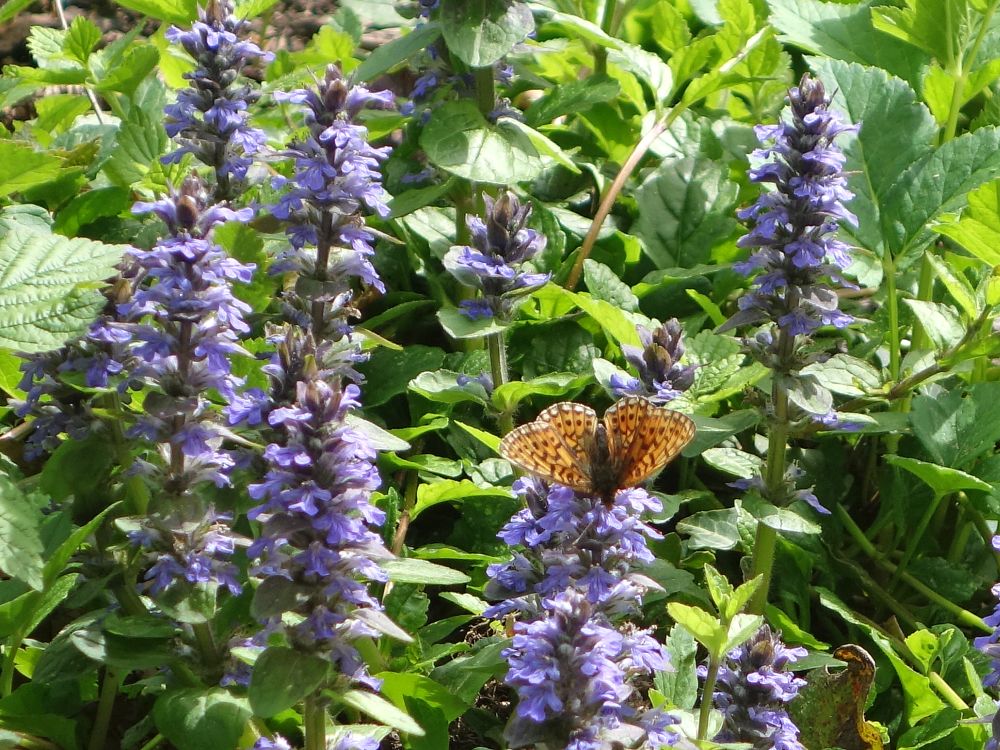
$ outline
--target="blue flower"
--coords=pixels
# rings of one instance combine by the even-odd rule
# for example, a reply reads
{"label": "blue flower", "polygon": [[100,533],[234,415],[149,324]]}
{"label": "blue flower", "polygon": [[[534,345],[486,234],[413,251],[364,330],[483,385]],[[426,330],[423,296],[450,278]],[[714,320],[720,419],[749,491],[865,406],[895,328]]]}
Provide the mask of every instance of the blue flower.
{"label": "blue flower", "polygon": [[[780,633],[773,633],[766,624],[745,643],[731,651],[720,668],[712,698],[715,706],[722,711],[724,719],[722,730],[714,739],[718,742],[747,742],[752,744],[754,750],[806,750],[798,739],[799,730],[788,716],[786,707],[806,683],[786,668],[808,654],[804,648],[788,648],[781,642]],[[704,666],[699,668],[699,673],[703,678],[708,670]]]}
{"label": "blue flower", "polygon": [[491,318],[495,317],[504,322],[509,321],[513,312],[526,295],[545,284],[551,278],[551,274],[526,272],[521,266],[543,250],[546,244],[546,236],[526,226],[532,211],[530,204],[522,204],[514,194],[507,191],[495,201],[488,195],[483,196],[486,208],[485,220],[475,216],[466,216],[466,223],[471,235],[472,246],[453,246],[444,259],[446,269],[462,283],[482,290],[482,297],[475,300],[465,300],[460,305],[461,312],[471,319]]}
{"label": "blue flower", "polygon": [[192,84],[178,93],[177,101],[165,108],[166,130],[181,146],[162,160],[169,163],[178,162],[187,153],[193,154],[199,161],[214,168],[218,179],[217,198],[232,198],[235,182],[243,181],[255,155],[264,148],[266,137],[262,130],[250,126],[248,109],[259,97],[259,93],[240,76],[244,68],[255,61],[270,62],[274,55],[263,51],[254,43],[239,38],[249,29],[249,23],[233,15],[234,5],[231,0],[214,0],[198,10],[199,19],[188,31],[172,26],[166,32],[166,39],[182,46],[196,61],[197,69],[183,75]]}
{"label": "blue flower", "polygon": [[611,377],[610,385],[613,395],[619,398],[628,395],[641,395],[658,404],[667,404],[693,385],[696,366],[679,364],[684,354],[683,331],[677,319],[671,319],[651,332],[642,326],[635,327],[643,347],[623,345],[622,350],[626,359],[638,372],[637,378],[616,373]]}
{"label": "blue flower", "polygon": [[850,286],[840,272],[850,264],[849,246],[831,236],[841,220],[856,225],[858,220],[843,206],[853,195],[847,188],[843,168],[845,156],[833,142],[837,135],[857,129],[841,122],[838,115],[828,110],[830,101],[821,83],[806,76],[789,93],[792,123],[756,127],[757,137],[765,147],[753,152],[756,157],[769,160],[750,170],[750,181],[774,185],[771,191],[762,193],[756,203],[738,213],[741,219],[754,221],[752,230],[738,241],[738,246],[755,249],[746,261],[736,264],[736,270],[749,276],[756,274],[751,290],[738,302],[740,310],[723,328],[771,321],[792,336],[808,336],[821,326],[846,327],[854,319],[838,310],[838,299],[834,286]]}
{"label": "blue flower", "polygon": [[627,635],[616,629],[577,589],[568,589],[544,600],[538,618],[516,622],[511,646],[502,652],[510,666],[505,682],[516,690],[519,698],[515,713],[505,733],[514,747],[536,742],[580,750],[604,748],[607,742],[602,733],[630,722],[654,736],[657,741],[672,744],[679,738],[666,728],[676,721],[662,712],[647,712],[641,716],[628,703],[634,692],[632,680],[635,676],[669,668],[666,650],[645,631],[634,631]]}
{"label": "blue flower", "polygon": [[[315,90],[303,89],[274,95],[277,101],[301,106],[309,134],[282,153],[295,161],[292,177],[274,177],[272,186],[283,191],[277,203],[269,208],[275,217],[285,221],[290,247],[279,254],[271,269],[272,273],[296,272],[299,280],[295,291],[285,292],[286,317],[319,328],[313,332],[318,339],[336,338],[335,331],[341,324],[340,315],[352,312],[345,304],[356,281],[382,292],[385,288],[370,260],[374,253],[375,234],[366,227],[363,214],[370,211],[385,219],[389,214],[389,195],[382,186],[381,164],[389,156],[390,148],[369,145],[367,128],[355,122],[364,109],[393,107],[394,98],[390,91],[372,92],[361,86],[349,86],[336,66],[330,66]],[[316,318],[316,302],[329,303],[339,299],[343,302],[323,305],[329,319]]]}
{"label": "blue flower", "polygon": [[[362,610],[373,613],[381,612],[380,602],[368,592],[368,583],[388,580],[377,562],[392,557],[373,528],[383,524],[386,515],[371,503],[371,494],[381,483],[374,461],[377,454],[364,435],[346,421],[348,414],[360,406],[360,389],[353,383],[345,385],[336,370],[321,370],[322,350],[317,350],[310,337],[291,330],[280,347],[281,366],[270,369],[279,376],[276,393],[287,387],[284,379],[299,362],[292,401],[272,407],[266,417],[277,437],[263,453],[267,471],[261,482],[249,485],[249,495],[260,503],[247,516],[261,522],[261,535],[248,549],[248,556],[255,561],[254,572],[263,579],[260,590],[268,592],[266,625],[270,633],[281,633],[293,647],[329,658],[344,675],[366,684],[374,684],[365,671],[364,662],[350,642],[364,636],[378,637],[371,615],[363,618],[356,614]],[[283,618],[285,612],[293,612],[298,618]],[[286,590],[290,597],[273,596]]]}

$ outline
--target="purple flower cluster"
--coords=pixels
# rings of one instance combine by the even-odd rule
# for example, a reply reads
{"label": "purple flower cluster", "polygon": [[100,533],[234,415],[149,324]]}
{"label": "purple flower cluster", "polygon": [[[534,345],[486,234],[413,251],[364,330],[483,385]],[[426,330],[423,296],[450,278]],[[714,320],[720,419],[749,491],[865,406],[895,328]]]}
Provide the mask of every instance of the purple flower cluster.
{"label": "purple flower cluster", "polygon": [[843,206],[853,195],[847,188],[843,172],[844,154],[833,142],[837,135],[857,129],[842,122],[837,114],[828,110],[829,102],[822,83],[805,75],[789,93],[792,122],[756,127],[756,134],[765,147],[754,152],[754,156],[770,160],[750,170],[750,181],[773,184],[773,190],[762,193],[756,203],[740,212],[740,218],[754,221],[754,228],[737,243],[742,247],[756,248],[748,260],[735,266],[742,273],[755,276],[752,289],[739,301],[740,311],[725,326],[730,327],[774,321],[781,330],[792,336],[809,335],[822,325],[845,328],[853,319],[838,309],[838,296],[832,285],[847,285],[840,272],[851,263],[847,245],[831,236],[842,219],[856,225],[857,219]]}
{"label": "purple flower cluster", "polygon": [[[788,715],[786,706],[806,683],[787,670],[787,666],[806,656],[808,651],[800,647],[788,649],[780,640],[780,633],[772,632],[769,626],[765,625],[745,643],[731,651],[720,669],[713,693],[714,705],[722,711],[724,718],[723,728],[715,738],[717,742],[750,742],[754,750],[806,750],[798,740],[799,731]],[[703,678],[707,671],[705,667],[699,667],[699,673]]]}
{"label": "purple flower cluster", "polygon": [[364,108],[391,108],[395,99],[390,91],[372,92],[361,86],[349,86],[336,66],[329,66],[317,89],[275,94],[277,100],[303,106],[308,135],[283,153],[295,159],[293,176],[273,178],[273,187],[285,190],[271,211],[276,218],[286,221],[290,248],[278,256],[271,273],[297,272],[298,281],[295,294],[286,296],[292,318],[301,325],[317,327],[316,338],[330,338],[339,321],[315,321],[316,303],[323,303],[330,315],[349,301],[352,279],[384,292],[384,287],[371,263],[375,234],[366,226],[362,213],[366,209],[384,218],[389,215],[388,194],[383,187],[380,165],[389,155],[390,147],[375,148],[368,143],[368,129],[355,121]]}
{"label": "purple flower cluster", "polygon": [[[380,742],[374,738],[351,733],[345,733],[334,743],[327,746],[335,750],[378,750]],[[273,738],[261,737],[253,746],[252,750],[292,750],[292,746],[281,735],[277,735]]]}
{"label": "purple flower cluster", "polygon": [[697,367],[693,365],[681,365],[680,360],[684,355],[683,331],[677,319],[671,319],[651,332],[642,326],[635,327],[643,347],[623,345],[622,349],[626,360],[637,370],[638,378],[618,373],[613,374],[610,381],[611,391],[616,398],[633,395],[643,396],[660,405],[670,402],[692,386]]}
{"label": "purple flower cluster", "polygon": [[[997,687],[1000,683],[1000,582],[992,587],[992,594],[999,601],[992,614],[985,618],[985,622],[995,630],[992,634],[978,637],[973,641],[973,645],[991,659],[991,670],[983,680],[983,687]],[[983,750],[1000,750],[1000,711],[994,715],[993,724],[993,736]],[[994,550],[1000,551],[1000,535],[995,535],[990,542]]]}
{"label": "purple flower cluster", "polygon": [[199,20],[187,31],[172,26],[166,33],[167,40],[182,46],[196,60],[197,68],[184,76],[192,85],[178,93],[177,101],[165,108],[167,133],[181,146],[163,159],[167,162],[178,162],[188,153],[215,169],[218,180],[216,198],[231,198],[235,182],[244,180],[255,154],[261,151],[265,143],[264,132],[250,126],[248,109],[259,97],[259,93],[242,79],[240,74],[248,63],[257,60],[269,62],[274,55],[263,51],[254,43],[240,39],[249,26],[248,22],[235,17],[233,0],[210,0],[209,4],[198,11]]}
{"label": "purple flower cluster", "polygon": [[136,203],[134,213],[154,213],[166,223],[170,234],[150,250],[130,250],[131,259],[148,282],[117,307],[119,321],[106,324],[108,332],[126,335],[133,368],[129,374],[133,383],[143,383],[151,389],[143,401],[143,414],[128,434],[158,444],[161,462],[139,462],[136,467],[162,489],[161,503],[142,528],[130,534],[132,541],[158,557],[147,575],[157,592],[168,588],[171,580],[195,582],[218,581],[237,592],[228,558],[233,552],[232,540],[223,540],[223,518],[204,506],[196,487],[205,482],[227,487],[233,458],[221,448],[222,434],[208,399],[212,392],[229,401],[241,381],[232,374],[230,358],[245,353],[238,340],[250,330],[243,318],[250,308],[233,296],[232,283],[249,283],[253,268],[231,258],[210,239],[213,227],[224,221],[249,219],[250,209],[239,211],[209,204],[204,184],[194,175],[177,191],[154,203]]}
{"label": "purple flower cluster", "polygon": [[466,224],[471,234],[472,246],[453,246],[444,259],[445,268],[465,285],[482,290],[482,297],[461,302],[461,312],[471,319],[484,319],[495,318],[503,323],[509,321],[515,309],[525,296],[544,285],[552,275],[547,273],[528,273],[520,267],[545,248],[546,236],[526,226],[532,212],[530,204],[521,204],[516,195],[508,191],[495,200],[484,194],[485,220],[471,215],[466,218]]}
{"label": "purple flower cluster", "polygon": [[556,484],[550,486],[533,476],[515,481],[514,489],[524,500],[527,507],[515,514],[497,536],[510,547],[523,547],[510,561],[489,565],[487,594],[492,598],[506,600],[488,609],[488,616],[499,616],[518,609],[531,609],[532,595],[551,596],[570,587],[585,591],[589,602],[616,611],[627,611],[637,605],[646,589],[656,584],[635,572],[635,568],[654,560],[646,539],[661,539],[661,534],[640,519],[640,513],[662,511],[660,501],[641,488],[618,491],[611,509],[587,496],[580,496],[567,487]]}
{"label": "purple flower cluster", "polygon": [[[351,643],[359,637],[380,635],[373,625],[382,606],[367,590],[369,581],[385,582],[386,576],[376,562],[391,557],[380,536],[371,529],[384,523],[384,513],[371,504],[371,494],[381,483],[374,462],[376,452],[363,435],[346,421],[347,415],[360,406],[358,385],[343,385],[336,373],[320,369],[310,336],[293,335],[286,348],[292,353],[291,361],[303,363],[296,382],[293,402],[271,409],[266,420],[281,435],[263,453],[268,470],[262,481],[249,486],[250,495],[261,503],[247,514],[262,523],[261,537],[251,545],[247,555],[257,561],[254,570],[263,580],[257,591],[255,607],[264,618],[268,634],[281,633],[293,647],[327,657],[346,677],[372,685],[363,662]],[[281,616],[290,611],[302,617],[296,623]]]}
{"label": "purple flower cluster", "polygon": [[654,560],[646,541],[660,535],[640,519],[640,513],[661,510],[660,502],[639,488],[619,491],[611,508],[560,485],[547,486],[543,481],[530,477],[517,480],[515,490],[528,505],[508,522],[498,535],[506,544],[523,548],[506,563],[490,565],[486,594],[504,600],[488,609],[485,616],[498,617],[517,610],[521,613],[512,647],[504,652],[510,666],[506,681],[517,690],[520,701],[507,732],[513,746],[548,741],[576,749],[605,747],[607,730],[630,732],[653,747],[673,743],[677,736],[668,730],[674,719],[656,710],[639,714],[625,703],[633,693],[632,679],[670,666],[666,652],[646,630],[621,631],[611,619],[637,610],[645,591],[658,586],[635,569]]}
{"label": "purple flower cluster", "polygon": [[657,748],[675,743],[679,736],[667,729],[676,721],[665,713],[653,710],[640,713],[628,704],[634,693],[632,677],[670,668],[669,659],[663,647],[645,631],[620,632],[589,600],[584,592],[570,588],[542,601],[542,617],[516,623],[511,646],[502,653],[510,664],[506,682],[517,690],[519,698],[515,716],[507,728],[507,736],[513,748],[539,743],[575,750],[599,750],[608,746],[605,734],[608,730],[621,730],[633,740],[643,740],[642,747]]}

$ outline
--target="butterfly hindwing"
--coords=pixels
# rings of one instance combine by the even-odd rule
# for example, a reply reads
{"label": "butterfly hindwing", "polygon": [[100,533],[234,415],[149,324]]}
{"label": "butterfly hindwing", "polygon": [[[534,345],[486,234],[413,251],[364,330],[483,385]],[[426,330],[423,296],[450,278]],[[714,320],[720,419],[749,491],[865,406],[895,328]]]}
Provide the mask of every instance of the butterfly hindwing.
{"label": "butterfly hindwing", "polygon": [[500,452],[504,457],[524,470],[552,482],[560,483],[580,491],[587,491],[590,485],[589,477],[581,457],[562,437],[555,426],[546,421],[535,421],[518,427],[505,436],[500,445]]}
{"label": "butterfly hindwing", "polygon": [[612,460],[618,471],[618,486],[624,488],[638,485],[669,463],[693,438],[695,431],[694,423],[686,415],[655,405],[643,397],[626,397],[618,402],[605,413],[604,421],[609,437]]}

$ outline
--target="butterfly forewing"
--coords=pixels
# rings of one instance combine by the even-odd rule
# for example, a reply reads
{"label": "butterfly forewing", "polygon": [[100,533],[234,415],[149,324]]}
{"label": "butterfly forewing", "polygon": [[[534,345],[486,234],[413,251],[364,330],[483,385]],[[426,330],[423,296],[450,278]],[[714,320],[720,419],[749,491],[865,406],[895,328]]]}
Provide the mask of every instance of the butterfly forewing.
{"label": "butterfly forewing", "polygon": [[604,422],[608,433],[612,461],[618,470],[618,486],[622,488],[635,486],[643,482],[672,460],[693,438],[695,431],[694,423],[685,415],[665,408],[656,406],[646,399],[639,397],[626,397],[618,402],[605,413]]}
{"label": "butterfly forewing", "polygon": [[503,456],[526,471],[550,481],[559,483],[581,492],[590,492],[589,462],[587,451],[596,423],[596,416],[590,409],[590,418],[584,413],[578,415],[554,413],[560,407],[581,407],[581,405],[565,402],[553,406],[543,412],[536,421],[520,426],[509,433],[501,442],[500,451]]}

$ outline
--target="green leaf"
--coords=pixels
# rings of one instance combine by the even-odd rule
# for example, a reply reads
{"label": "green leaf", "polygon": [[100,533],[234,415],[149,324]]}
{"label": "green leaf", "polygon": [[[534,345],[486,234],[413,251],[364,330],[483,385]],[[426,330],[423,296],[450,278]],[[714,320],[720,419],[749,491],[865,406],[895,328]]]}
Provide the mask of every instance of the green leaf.
{"label": "green leaf", "polygon": [[564,288],[550,283],[545,289],[553,289],[585,312],[597,322],[606,334],[619,345],[624,344],[634,346],[642,346],[636,330],[637,323],[647,323],[645,318],[637,319],[614,305],[604,300],[593,298],[590,294],[572,292]]}
{"label": "green leaf", "polygon": [[58,348],[67,340],[83,333],[107,301],[96,288],[114,274],[116,265],[122,256],[125,247],[79,238],[73,239],[31,231],[7,233],[0,242],[0,346],[24,352],[38,352]]}
{"label": "green leaf", "polygon": [[345,423],[365,437],[368,444],[378,451],[405,451],[411,447],[409,443],[392,433],[361,417],[356,413],[348,413],[345,417]]}
{"label": "green leaf", "polygon": [[736,227],[734,212],[739,186],[730,180],[728,168],[700,153],[692,155],[664,159],[644,180],[636,192],[639,215],[634,231],[642,241],[644,251],[658,269],[689,266],[709,261],[713,247],[730,237]]}
{"label": "green leaf", "polygon": [[614,100],[621,90],[618,82],[605,75],[591,75],[583,80],[561,83],[547,90],[545,95],[533,102],[525,112],[526,122],[533,127],[540,127],[549,123],[560,117],[587,111],[596,105]]}
{"label": "green leaf", "polygon": [[468,583],[470,579],[467,575],[451,568],[415,558],[400,558],[383,562],[379,565],[387,572],[391,580],[398,583],[405,583],[448,586]]}
{"label": "green leaf", "polygon": [[247,723],[252,715],[246,699],[239,698],[220,688],[204,689],[196,688],[165,691],[157,699],[152,712],[153,719],[158,730],[179,750],[235,750]]}
{"label": "green leaf", "polygon": [[509,644],[509,640],[488,637],[474,643],[472,653],[466,656],[460,656],[434,669],[429,676],[437,682],[443,685],[452,693],[469,703],[473,702],[483,685],[492,678],[501,677],[507,670],[507,663],[499,653]]}
{"label": "green leaf", "polygon": [[944,212],[953,211],[965,205],[968,192],[997,177],[1000,172],[1000,128],[988,127],[964,134],[947,142],[932,153],[909,167],[900,177],[894,188],[886,197],[883,225],[887,240],[887,246],[894,256],[902,256],[908,261],[914,260],[934,236],[929,224]]}
{"label": "green leaf", "polygon": [[991,493],[993,486],[976,477],[956,469],[949,468],[911,458],[890,454],[885,458],[889,463],[904,469],[914,474],[931,487],[936,494],[942,494],[966,490],[977,490]]}
{"label": "green leaf", "polygon": [[973,320],[979,315],[979,306],[976,300],[976,291],[962,273],[954,270],[948,264],[933,253],[926,253],[925,258],[932,268],[935,274],[948,291],[954,301],[958,303],[967,319]]}
{"label": "green leaf", "polygon": [[120,64],[114,66],[104,75],[100,77],[95,86],[98,91],[103,93],[116,92],[131,96],[148,75],[156,66],[159,60],[159,50],[151,44],[145,44],[129,47],[126,51]]}
{"label": "green leaf", "polygon": [[955,468],[969,468],[977,458],[992,450],[1000,438],[1000,383],[979,383],[965,390],[956,389],[944,394],[932,396],[922,395],[913,399],[910,420],[914,433],[935,463]]}
{"label": "green leaf", "polygon": [[758,631],[764,622],[764,618],[760,615],[742,614],[736,614],[730,623],[726,634],[726,638],[723,646],[721,650],[723,654],[747,641],[752,635]]}
{"label": "green leaf", "polygon": [[498,322],[495,318],[481,319],[471,319],[461,312],[460,308],[450,307],[444,307],[438,310],[437,315],[439,321],[447,334],[453,338],[458,339],[476,338],[488,335],[500,333],[508,327]]}
{"label": "green leaf", "polygon": [[49,182],[58,177],[63,161],[59,158],[50,154],[37,152],[30,147],[8,140],[0,140],[0,161],[5,167],[0,173],[0,198],[21,191]]}
{"label": "green leaf", "polygon": [[[837,138],[847,156],[845,170],[849,177],[849,184],[855,195],[848,206],[858,216],[858,227],[844,225],[842,232],[855,238],[857,244],[871,249],[881,256],[885,249],[888,220],[884,204],[905,170],[930,153],[937,130],[935,121],[909,85],[879,69],[815,57],[809,64],[823,81],[834,102],[832,109],[845,113],[848,121],[863,124],[857,136],[845,134]],[[908,135],[905,139],[898,138],[901,131]]]}
{"label": "green leaf", "polygon": [[886,7],[872,9],[872,23],[875,28],[922,50],[944,67],[950,67],[957,61],[956,56],[966,43],[968,17],[967,12],[967,0],[941,0],[931,3],[908,0],[904,8]]}
{"label": "green leaf", "polygon": [[112,183],[131,190],[134,183],[142,181],[150,171],[152,164],[159,168],[158,158],[166,149],[169,142],[163,124],[162,114],[147,112],[144,108],[136,106],[131,108],[119,127],[114,148],[109,159],[102,165],[102,170]]}
{"label": "green leaf", "polygon": [[744,479],[748,479],[760,473],[762,460],[757,456],[735,448],[711,448],[701,453],[702,457],[708,465],[722,472]]}
{"label": "green leaf", "polygon": [[430,484],[423,484],[418,487],[417,494],[417,501],[411,513],[411,519],[415,520],[418,515],[431,506],[444,502],[461,501],[474,497],[493,497],[509,499],[513,496],[508,489],[489,487],[481,487],[468,480],[443,480]]}
{"label": "green leaf", "polygon": [[811,364],[801,370],[801,374],[811,376],[823,387],[835,393],[852,397],[862,396],[880,389],[882,385],[882,379],[878,370],[863,360],[844,354],[836,354],[825,361]]}
{"label": "green leaf", "polygon": [[[810,52],[824,55],[834,60],[860,64],[882,69],[905,80],[915,87],[919,85],[923,69],[928,61],[927,57],[906,43],[879,32],[873,26],[869,6],[862,4],[839,4],[814,0],[769,0],[770,22],[779,33],[779,40]],[[836,86],[824,77],[828,92],[833,92]],[[909,132],[905,128],[894,132]]]}
{"label": "green leaf", "polygon": [[357,368],[366,378],[364,397],[366,405],[375,406],[385,403],[396,396],[405,393],[411,380],[422,373],[440,368],[444,360],[444,351],[438,348],[419,345],[409,345],[400,351],[383,348],[373,352],[370,359]]}
{"label": "green leaf", "polygon": [[12,19],[22,11],[30,6],[34,0],[6,0],[0,7],[0,25],[4,24]]}
{"label": "green leaf", "polygon": [[267,718],[295,705],[311,694],[325,682],[330,672],[330,664],[327,660],[289,648],[271,646],[261,653],[254,664],[248,692],[249,703],[255,715]]}
{"label": "green leaf", "polygon": [[497,119],[496,125],[499,130],[512,130],[527,140],[540,156],[547,158],[575,174],[581,174],[580,170],[569,155],[557,144],[542,133],[517,119],[512,117],[503,116]]}
{"label": "green leaf", "polygon": [[53,227],[53,232],[70,237],[75,236],[81,228],[101,218],[118,216],[130,206],[130,193],[121,187],[107,187],[85,192],[75,197],[57,213]]}
{"label": "green leaf", "polygon": [[441,28],[435,23],[426,23],[394,40],[376,47],[353,73],[353,79],[362,82],[370,81],[397,66],[414,58],[417,54],[431,46],[441,36]]}
{"label": "green leaf", "polygon": [[545,166],[536,148],[524,134],[512,128],[501,128],[488,123],[471,100],[447,102],[434,111],[421,133],[420,144],[431,163],[455,175],[476,182],[489,184],[508,185],[533,179],[539,175]]}
{"label": "green leaf", "polygon": [[423,729],[408,715],[380,696],[371,693],[358,690],[350,690],[340,695],[336,696],[341,702],[366,714],[381,723],[399,730],[399,731],[419,737],[424,735]]}
{"label": "green leaf", "polygon": [[101,31],[93,22],[82,16],[77,16],[72,22],[66,34],[63,50],[69,56],[81,64],[86,64],[90,54],[101,40]]}
{"label": "green leaf", "polygon": [[0,475],[0,568],[6,575],[26,583],[34,589],[41,591],[44,585],[42,552],[43,548],[38,529],[41,518],[37,509],[33,504],[29,503],[20,489],[9,477]]}
{"label": "green leaf", "polygon": [[665,696],[669,702],[682,709],[692,709],[697,701],[699,683],[696,671],[696,657],[697,649],[691,631],[681,625],[674,624],[665,643],[670,656],[671,671],[656,672],[654,676],[654,684],[657,690]]}
{"label": "green leaf", "polygon": [[728,580],[723,576],[711,565],[706,565],[703,570],[705,578],[705,585],[714,604],[718,611],[723,612],[727,601],[731,598],[735,590]]}
{"label": "green leaf", "polygon": [[739,529],[737,525],[737,510],[730,508],[725,509],[697,512],[677,524],[677,532],[686,536],[688,546],[693,549],[704,549],[727,550],[732,549],[738,545],[741,539]]}
{"label": "green leaf", "polygon": [[604,300],[624,310],[635,312],[639,312],[639,301],[629,286],[622,281],[617,274],[605,265],[594,260],[588,258],[584,263],[583,275],[586,286],[593,298]]}
{"label": "green leaf", "polygon": [[189,27],[197,17],[196,0],[122,0],[119,4],[140,14],[183,27]]}
{"label": "green leaf", "polygon": [[404,707],[407,698],[421,701],[442,711],[448,723],[453,721],[464,713],[469,707],[468,703],[448,690],[442,685],[427,676],[409,673],[382,672],[373,676],[382,682],[380,693],[390,700],[398,707]]}
{"label": "green leaf", "polygon": [[464,386],[458,385],[457,380],[460,373],[448,370],[438,370],[431,372],[424,372],[409,382],[408,389],[436,403],[453,404],[468,402],[474,402],[485,406],[487,402],[487,395],[485,389],[480,383],[473,381]]}
{"label": "green leaf", "polygon": [[667,607],[668,615],[676,622],[688,630],[696,640],[708,649],[710,653],[720,656],[726,637],[726,632],[721,622],[703,609],[677,602],[668,602]]}
{"label": "green leaf", "polygon": [[911,309],[932,342],[938,350],[943,350],[957,343],[965,335],[966,328],[955,308],[948,304],[910,299],[904,301]]}
{"label": "green leaf", "polygon": [[622,43],[619,48],[610,50],[608,54],[608,60],[613,63],[637,76],[649,86],[653,94],[654,101],[658,104],[668,100],[673,89],[673,74],[670,67],[657,55],[634,45]]}
{"label": "green leaf", "polygon": [[743,507],[761,523],[783,533],[796,533],[812,535],[820,534],[822,530],[819,525],[811,521],[789,508],[779,508],[751,493],[744,498]]}
{"label": "green leaf", "polygon": [[896,746],[899,750],[914,750],[942,740],[950,735],[959,728],[962,715],[956,708],[945,708],[932,716],[928,721],[909,729],[898,738]]}
{"label": "green leaf", "polygon": [[995,180],[984,185],[969,193],[968,204],[960,219],[949,218],[933,225],[935,231],[954,240],[972,254],[990,266],[1000,265],[1000,180]]}
{"label": "green leaf", "polygon": [[508,54],[534,30],[534,21],[531,11],[526,4],[515,0],[441,0],[439,15],[444,37],[450,52],[467,65],[474,68],[490,66]]}
{"label": "green leaf", "polygon": [[492,402],[499,411],[512,412],[520,402],[529,397],[537,395],[551,397],[565,395],[578,392],[592,381],[590,376],[573,373],[550,373],[524,381],[514,381],[500,385],[494,391],[492,395]]}

